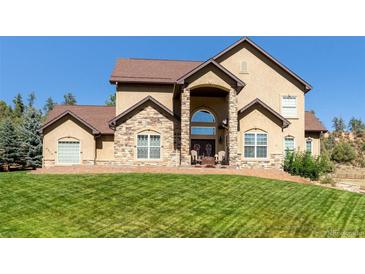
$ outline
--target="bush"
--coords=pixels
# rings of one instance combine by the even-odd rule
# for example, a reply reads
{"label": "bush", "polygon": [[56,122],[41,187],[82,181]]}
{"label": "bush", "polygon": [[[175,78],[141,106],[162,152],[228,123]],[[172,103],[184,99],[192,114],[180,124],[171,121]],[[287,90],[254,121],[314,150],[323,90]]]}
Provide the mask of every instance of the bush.
{"label": "bush", "polygon": [[329,161],[328,157],[324,156],[313,157],[310,153],[292,152],[287,152],[284,161],[283,170],[293,175],[295,175],[311,179],[312,180],[318,180],[321,175],[331,172],[333,169],[333,164]]}
{"label": "bush", "polygon": [[353,146],[352,146],[348,143],[343,142],[336,144],[332,151],[332,155],[331,156],[332,160],[333,160],[339,163],[346,163],[350,162],[355,159],[356,155],[356,152]]}
{"label": "bush", "polygon": [[326,176],[324,177],[320,180],[321,185],[322,184],[332,184],[330,185],[335,186],[336,183],[335,182],[333,178],[329,176]]}

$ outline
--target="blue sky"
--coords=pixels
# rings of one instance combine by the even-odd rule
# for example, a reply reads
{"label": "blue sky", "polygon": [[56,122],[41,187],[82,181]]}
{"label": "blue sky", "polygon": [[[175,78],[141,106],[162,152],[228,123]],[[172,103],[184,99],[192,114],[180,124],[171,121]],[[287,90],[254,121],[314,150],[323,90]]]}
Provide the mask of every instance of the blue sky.
{"label": "blue sky", "polygon": [[[50,95],[56,102],[62,102],[64,92],[71,92],[75,94],[79,104],[103,104],[109,94],[114,93],[114,86],[110,85],[108,80],[116,59],[120,57],[130,57],[193,60],[206,60],[236,41],[240,37],[0,37],[0,99],[10,103],[18,91],[24,97],[33,90],[37,97],[36,105],[41,108],[46,100]],[[341,116],[347,121],[353,116],[365,119],[365,37],[251,37],[251,39],[288,67],[299,75],[313,86],[313,90],[306,95],[306,109],[314,111],[329,129],[331,125],[331,121],[334,116]]]}

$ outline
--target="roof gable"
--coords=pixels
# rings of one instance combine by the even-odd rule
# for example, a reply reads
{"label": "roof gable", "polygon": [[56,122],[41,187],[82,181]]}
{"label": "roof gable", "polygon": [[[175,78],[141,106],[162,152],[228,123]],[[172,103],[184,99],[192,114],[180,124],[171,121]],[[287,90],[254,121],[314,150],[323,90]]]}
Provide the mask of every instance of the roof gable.
{"label": "roof gable", "polygon": [[277,118],[282,121],[282,128],[285,128],[289,126],[290,124],[290,122],[280,114],[266,104],[262,101],[259,99],[257,98],[242,108],[238,111],[238,114],[241,114],[252,107],[253,106],[257,104],[261,106],[268,111]]}
{"label": "roof gable", "polygon": [[225,68],[221,65],[212,59],[209,59],[209,60],[203,63],[191,71],[187,73],[178,79],[176,80],[177,84],[181,84],[182,85],[191,77],[197,73],[210,65],[214,66],[215,67],[220,71],[224,73],[227,76],[235,83],[233,87],[239,92],[245,85],[245,83]]}
{"label": "roof gable", "polygon": [[135,110],[148,104],[149,104],[156,109],[172,119],[176,120],[178,119],[174,114],[174,113],[151,96],[150,96],[145,97],[145,98],[126,110],[121,113],[109,121],[109,126],[113,128],[115,127],[118,122],[119,121]]}
{"label": "roof gable", "polygon": [[115,116],[115,107],[111,106],[99,106],[77,105],[56,105],[52,111],[50,111],[44,124],[43,125],[42,130],[54,123],[66,115],[70,115],[74,118],[82,123],[89,128],[94,131],[95,134],[114,134],[113,130],[110,129],[107,122]]}
{"label": "roof gable", "polygon": [[267,58],[281,69],[285,71],[286,73],[292,77],[302,85],[303,85],[306,91],[305,92],[311,91],[312,87],[312,86],[304,80],[291,70],[281,63],[276,59],[260,47],[247,37],[244,37],[239,40],[219,53],[213,57],[214,60],[218,62],[219,60],[223,58],[223,56],[227,54],[236,48],[244,43],[248,43],[250,45],[263,55],[263,56]]}
{"label": "roof gable", "polygon": [[65,111],[51,120],[43,126],[42,125],[41,132],[42,132],[49,126],[51,125],[62,118],[68,115],[69,115],[75,119],[80,122],[92,131],[92,134],[96,135],[100,134],[100,131],[80,117],[75,114],[71,111],[69,110],[67,110]]}

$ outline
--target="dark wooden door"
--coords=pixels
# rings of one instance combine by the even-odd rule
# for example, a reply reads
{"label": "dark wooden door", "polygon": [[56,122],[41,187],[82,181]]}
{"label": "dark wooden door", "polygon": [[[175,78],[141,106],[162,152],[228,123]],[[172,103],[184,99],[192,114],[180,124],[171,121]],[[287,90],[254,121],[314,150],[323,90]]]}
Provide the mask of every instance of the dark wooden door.
{"label": "dark wooden door", "polygon": [[215,148],[215,140],[203,139],[195,139],[191,140],[191,149],[197,151],[198,155],[199,156],[214,157],[215,153],[216,155]]}

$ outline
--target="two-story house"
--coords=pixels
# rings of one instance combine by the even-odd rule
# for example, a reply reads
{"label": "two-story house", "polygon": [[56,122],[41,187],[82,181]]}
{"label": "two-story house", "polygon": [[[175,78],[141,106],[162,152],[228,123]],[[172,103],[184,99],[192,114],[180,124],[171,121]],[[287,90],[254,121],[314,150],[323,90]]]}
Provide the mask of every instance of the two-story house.
{"label": "two-story house", "polygon": [[308,151],[314,155],[320,154],[320,133],[327,131],[313,113],[305,111],[305,94],[311,90],[312,86],[279,62],[248,38],[243,38],[205,62],[193,61],[136,59],[118,59],[109,82],[116,86],[116,106],[70,106],[58,105],[50,112],[47,120],[42,129],[43,135],[43,161],[45,166],[78,164],[91,165],[135,165],[188,166],[198,160],[219,155],[224,157],[223,163],[232,166],[255,166],[280,168],[286,151],[291,150]]}

